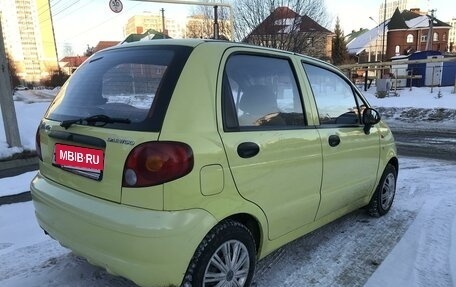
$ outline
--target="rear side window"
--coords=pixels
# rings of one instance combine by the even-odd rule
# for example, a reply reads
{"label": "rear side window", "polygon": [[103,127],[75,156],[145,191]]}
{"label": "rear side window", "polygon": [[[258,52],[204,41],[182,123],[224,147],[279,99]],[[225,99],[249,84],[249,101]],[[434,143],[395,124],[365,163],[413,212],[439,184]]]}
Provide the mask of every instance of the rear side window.
{"label": "rear side window", "polygon": [[234,54],[228,60],[225,69],[223,88],[223,100],[224,126],[227,131],[240,129],[243,130],[280,129],[286,129],[305,126],[305,122],[302,103],[294,72],[288,59],[269,57],[257,55],[252,55]]}
{"label": "rear side window", "polygon": [[165,112],[179,75],[190,52],[190,48],[182,47],[148,47],[117,49],[96,54],[83,64],[62,88],[58,96],[46,114],[46,118],[59,121],[70,120],[100,115],[121,119],[128,119],[129,124],[111,123],[102,123],[104,127],[134,130],[143,130],[158,131],[161,126]]}
{"label": "rear side window", "polygon": [[315,99],[321,125],[359,125],[361,112],[366,106],[353,90],[351,86],[341,77],[337,74],[329,70],[309,64],[303,64],[311,86]]}

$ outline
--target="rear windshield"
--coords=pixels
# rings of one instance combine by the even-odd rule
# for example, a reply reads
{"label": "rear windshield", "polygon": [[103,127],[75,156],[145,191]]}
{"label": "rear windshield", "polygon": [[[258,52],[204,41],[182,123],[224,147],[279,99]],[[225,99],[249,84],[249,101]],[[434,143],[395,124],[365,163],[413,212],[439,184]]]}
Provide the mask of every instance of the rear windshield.
{"label": "rear windshield", "polygon": [[63,87],[46,114],[47,119],[62,121],[77,120],[101,115],[114,119],[122,119],[123,121],[108,123],[101,123],[81,121],[76,124],[88,124],[118,129],[156,131],[160,130],[167,107],[178,78],[191,51],[190,47],[172,46],[150,46],[146,47],[134,47],[116,49],[95,54],[90,58],[77,70]]}

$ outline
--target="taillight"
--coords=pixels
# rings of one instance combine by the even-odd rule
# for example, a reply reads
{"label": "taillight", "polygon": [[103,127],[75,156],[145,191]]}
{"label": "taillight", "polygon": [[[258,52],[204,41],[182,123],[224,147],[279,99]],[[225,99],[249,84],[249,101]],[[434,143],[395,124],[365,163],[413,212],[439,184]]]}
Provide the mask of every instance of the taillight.
{"label": "taillight", "polygon": [[144,143],[134,148],[130,153],[125,163],[122,183],[123,187],[143,187],[157,185],[180,178],[191,172],[194,161],[192,149],[187,144],[179,142],[164,141],[162,142],[150,142]]}
{"label": "taillight", "polygon": [[35,143],[36,153],[39,159],[42,161],[41,145],[40,132],[40,128],[39,126],[36,132],[35,141]]}

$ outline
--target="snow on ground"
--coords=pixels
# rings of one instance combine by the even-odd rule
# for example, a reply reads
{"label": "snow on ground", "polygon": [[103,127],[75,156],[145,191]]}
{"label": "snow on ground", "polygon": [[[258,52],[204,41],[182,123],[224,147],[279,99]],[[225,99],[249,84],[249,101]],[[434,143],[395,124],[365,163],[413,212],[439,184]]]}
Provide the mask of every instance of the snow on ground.
{"label": "snow on ground", "polygon": [[[255,287],[278,286],[364,286],[370,287],[381,286],[453,286],[456,282],[455,262],[456,214],[456,163],[429,159],[401,158],[401,166],[397,189],[397,194],[391,212],[379,219],[369,217],[362,210],[352,213],[320,229],[281,248],[259,262],[255,278]],[[0,286],[50,286],[136,286],[131,282],[122,278],[110,275],[102,269],[91,265],[43,234],[34,218],[32,202],[27,202],[0,206]],[[11,185],[15,182],[19,187],[27,188],[28,183],[11,178],[0,179],[0,186]]]}
{"label": "snow on ground", "polygon": [[[456,178],[456,163],[426,159],[400,158],[400,171],[395,202],[390,213],[379,219],[369,218],[361,211],[350,214],[280,249],[259,262],[255,279],[255,286],[366,286],[456,286]],[[0,286],[135,286],[131,281],[110,275],[100,268],[92,266],[42,233],[35,220],[31,202],[0,206]],[[430,109],[456,109],[456,94],[452,93],[453,87],[435,88],[431,94],[429,88],[417,88],[400,90],[400,97],[376,98],[374,87],[363,93],[374,107],[391,107],[403,109],[421,108]],[[41,97],[38,103],[34,101],[35,96],[22,93],[15,102],[21,139],[25,150],[34,150],[34,140],[36,128],[49,103],[49,97]],[[0,196],[19,193],[29,189],[29,183],[35,172],[31,172],[15,177],[0,179]],[[23,149],[7,147],[2,123],[0,119],[0,160]],[[391,121],[399,120],[391,116]]]}

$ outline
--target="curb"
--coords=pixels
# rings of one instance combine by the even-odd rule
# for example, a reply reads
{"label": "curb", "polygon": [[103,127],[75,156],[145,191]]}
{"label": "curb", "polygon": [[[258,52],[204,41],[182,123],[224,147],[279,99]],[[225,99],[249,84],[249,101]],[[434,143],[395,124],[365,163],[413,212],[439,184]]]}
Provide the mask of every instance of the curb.
{"label": "curb", "polygon": [[24,202],[30,201],[32,199],[30,191],[25,191],[27,192],[18,193],[20,194],[11,195],[0,197],[0,207],[1,205],[10,204]]}
{"label": "curb", "polygon": [[37,170],[39,168],[38,159],[37,157],[31,157],[29,158],[21,159],[17,159],[4,161],[0,161],[0,178],[9,177],[17,175],[25,172]]}

